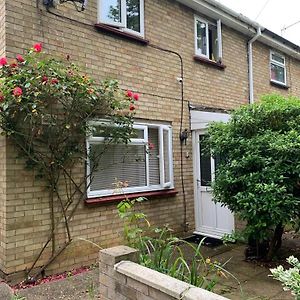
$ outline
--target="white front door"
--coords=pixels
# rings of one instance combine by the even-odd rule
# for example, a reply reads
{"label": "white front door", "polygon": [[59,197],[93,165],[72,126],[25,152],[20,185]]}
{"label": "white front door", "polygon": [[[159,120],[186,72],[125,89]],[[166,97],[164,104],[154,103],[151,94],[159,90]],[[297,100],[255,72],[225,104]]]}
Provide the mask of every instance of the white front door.
{"label": "white front door", "polygon": [[220,203],[215,203],[212,199],[212,191],[211,184],[214,179],[214,174],[218,164],[218,159],[215,159],[203,149],[203,141],[205,130],[197,130],[193,132],[194,156],[194,167],[195,201],[195,218],[196,224],[195,233],[211,237],[220,238],[225,234],[233,233],[234,227],[234,216],[228,208],[220,205]]}

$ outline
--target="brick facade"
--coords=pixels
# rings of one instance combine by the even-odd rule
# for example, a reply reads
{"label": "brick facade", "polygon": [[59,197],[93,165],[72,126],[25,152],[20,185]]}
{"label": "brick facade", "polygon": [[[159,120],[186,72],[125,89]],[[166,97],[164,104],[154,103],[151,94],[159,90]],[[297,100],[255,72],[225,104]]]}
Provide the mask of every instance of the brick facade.
{"label": "brick facade", "polygon": [[[78,14],[71,3],[62,5],[52,11],[78,21],[72,21],[55,16],[47,12],[41,2],[22,0],[8,1],[0,0],[0,54],[12,59],[17,54],[22,54],[36,42],[42,42],[46,52],[59,56],[71,55],[71,59],[82,68],[85,73],[98,80],[109,77],[118,79],[122,88],[135,90],[141,94],[137,118],[155,121],[169,121],[173,126],[174,170],[175,187],[179,191],[176,197],[150,200],[143,205],[151,223],[158,225],[168,224],[180,235],[183,231],[183,203],[180,179],[180,150],[179,135],[181,102],[180,97],[180,86],[177,80],[180,75],[180,62],[176,55],[160,51],[152,47],[133,42],[115,35],[101,32],[94,28],[97,18],[97,5],[96,0],[89,1],[87,11]],[[184,121],[183,128],[190,128],[188,104],[225,109],[231,109],[248,102],[248,79],[247,46],[248,37],[224,25],[222,28],[224,71],[194,60],[194,11],[171,0],[145,0],[145,37],[151,44],[179,52],[183,58],[185,95],[184,104]],[[24,163],[17,157],[15,148],[1,137],[0,192],[1,199],[0,212],[0,268],[6,274],[22,271],[29,268],[48,236],[50,227],[48,193],[43,183],[34,179],[34,173],[24,170]],[[122,223],[118,218],[115,204],[86,207],[82,202],[70,225],[74,237],[88,239],[104,247],[118,245],[121,239]],[[269,76],[269,48],[256,41],[254,45],[254,74],[255,100],[262,94],[273,92],[300,96],[300,87],[298,81],[300,74],[300,66],[297,60],[287,57],[289,90],[285,90],[270,85]],[[89,264],[96,260],[98,249],[81,241],[75,241],[47,270],[62,271],[72,267]],[[194,205],[192,149],[191,137],[184,149],[185,156],[183,163],[187,205],[187,212],[190,232],[194,229]],[[38,265],[44,264],[49,255],[49,249],[40,260]],[[65,232],[59,231],[58,239],[63,239]],[[77,173],[84,172],[84,168],[79,168]]]}

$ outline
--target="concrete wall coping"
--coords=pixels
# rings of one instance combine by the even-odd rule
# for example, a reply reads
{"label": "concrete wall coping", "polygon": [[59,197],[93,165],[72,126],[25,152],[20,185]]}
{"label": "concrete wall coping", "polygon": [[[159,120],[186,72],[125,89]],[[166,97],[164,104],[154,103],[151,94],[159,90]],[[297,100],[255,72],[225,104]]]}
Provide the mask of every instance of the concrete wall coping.
{"label": "concrete wall coping", "polygon": [[194,287],[194,286],[176,279],[169,276],[156,271],[145,267],[133,262],[129,261],[121,261],[114,266],[114,269],[118,272],[137,281],[160,291],[177,299],[188,300],[228,300],[228,299],[210,292],[203,289]]}

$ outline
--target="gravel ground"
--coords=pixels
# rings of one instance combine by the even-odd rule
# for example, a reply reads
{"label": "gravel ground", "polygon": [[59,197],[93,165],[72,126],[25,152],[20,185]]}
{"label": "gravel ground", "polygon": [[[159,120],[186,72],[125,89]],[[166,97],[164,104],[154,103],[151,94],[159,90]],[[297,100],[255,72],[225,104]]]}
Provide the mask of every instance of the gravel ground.
{"label": "gravel ground", "polygon": [[27,300],[57,300],[61,299],[68,300],[91,300],[98,299],[98,285],[99,271],[97,267],[95,270],[88,271],[74,276],[68,277],[66,279],[55,281],[45,284],[41,284],[37,286],[19,291],[16,295],[24,297]]}

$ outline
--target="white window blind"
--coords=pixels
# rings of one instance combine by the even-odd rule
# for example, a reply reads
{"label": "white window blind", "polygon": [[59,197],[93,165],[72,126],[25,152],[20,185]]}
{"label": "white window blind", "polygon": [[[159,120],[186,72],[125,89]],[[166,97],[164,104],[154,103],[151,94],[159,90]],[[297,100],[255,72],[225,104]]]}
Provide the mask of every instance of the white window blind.
{"label": "white window blind", "polygon": [[135,124],[134,127],[136,134],[127,145],[123,144],[114,145],[105,143],[105,139],[99,136],[99,130],[95,129],[95,134],[87,138],[88,154],[88,164],[87,171],[90,176],[88,182],[88,196],[93,197],[119,193],[121,192],[116,188],[118,182],[125,183],[122,192],[134,192],[164,189],[173,187],[172,140],[172,134],[171,127],[167,125],[145,124]]}

